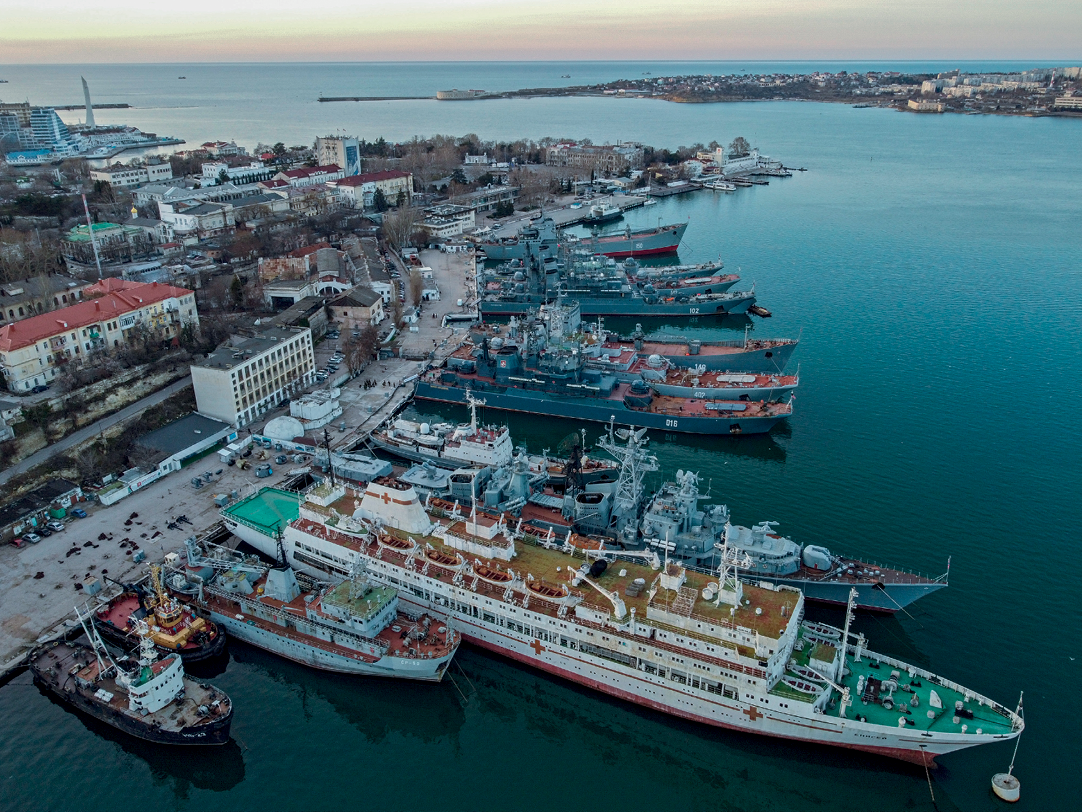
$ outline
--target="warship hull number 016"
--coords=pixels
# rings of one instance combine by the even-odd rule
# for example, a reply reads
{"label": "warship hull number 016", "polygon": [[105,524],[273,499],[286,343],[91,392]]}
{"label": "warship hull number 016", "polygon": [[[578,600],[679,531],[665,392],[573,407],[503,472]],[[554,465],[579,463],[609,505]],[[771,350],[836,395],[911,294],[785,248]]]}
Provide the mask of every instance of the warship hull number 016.
{"label": "warship hull number 016", "polygon": [[[723,544],[718,568],[707,572],[660,559],[656,550],[622,552],[604,549],[600,541],[570,532],[562,538],[522,521],[509,523],[504,515],[431,497],[422,502],[413,487],[393,478],[379,478],[360,491],[342,484],[302,503],[299,517],[284,527],[280,544],[291,566],[316,576],[347,573],[362,565],[368,577],[399,589],[403,604],[417,612],[444,614],[465,640],[588,687],[660,711],[715,726],[866,751],[930,766],[937,756],[973,746],[1018,737],[1024,725],[1020,714],[963,686],[914,665],[870,650],[863,635],[850,632],[854,597],[850,601],[843,629],[804,621],[804,593],[786,585],[745,585],[739,575],[749,564],[747,557]],[[269,556],[277,554],[278,540],[238,524],[241,537]]]}

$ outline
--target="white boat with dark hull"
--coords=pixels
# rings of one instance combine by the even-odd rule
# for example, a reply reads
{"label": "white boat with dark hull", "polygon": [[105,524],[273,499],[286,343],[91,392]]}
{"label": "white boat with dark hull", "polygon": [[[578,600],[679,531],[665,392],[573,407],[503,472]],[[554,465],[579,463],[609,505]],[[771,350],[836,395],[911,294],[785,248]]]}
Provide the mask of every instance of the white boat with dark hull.
{"label": "white boat with dark hull", "polygon": [[313,668],[347,674],[440,681],[461,640],[439,615],[400,611],[398,589],[368,579],[360,561],[347,578],[335,584],[306,582],[303,590],[292,568],[284,564],[272,567],[255,565],[229,550],[190,539],[186,544],[186,567],[173,569],[171,588],[188,597],[211,620],[229,630],[234,637],[262,649]]}

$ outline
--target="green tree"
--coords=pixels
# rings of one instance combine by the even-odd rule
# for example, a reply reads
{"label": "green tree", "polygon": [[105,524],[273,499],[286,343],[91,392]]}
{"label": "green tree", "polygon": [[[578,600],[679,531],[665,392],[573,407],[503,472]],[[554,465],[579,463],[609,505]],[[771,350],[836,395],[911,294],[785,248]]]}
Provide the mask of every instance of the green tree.
{"label": "green tree", "polygon": [[381,189],[376,189],[373,198],[372,204],[377,212],[384,212],[388,210],[389,206],[384,193]]}
{"label": "green tree", "polygon": [[244,295],[244,285],[239,276],[234,276],[233,280],[230,287],[230,293],[232,300],[234,309],[239,309],[243,301]]}
{"label": "green tree", "polygon": [[222,185],[230,181],[230,177],[226,169],[223,168],[219,173],[217,180],[219,185]]}
{"label": "green tree", "polygon": [[465,185],[469,182],[464,172],[461,167],[456,167],[451,176],[451,180],[452,182]]}

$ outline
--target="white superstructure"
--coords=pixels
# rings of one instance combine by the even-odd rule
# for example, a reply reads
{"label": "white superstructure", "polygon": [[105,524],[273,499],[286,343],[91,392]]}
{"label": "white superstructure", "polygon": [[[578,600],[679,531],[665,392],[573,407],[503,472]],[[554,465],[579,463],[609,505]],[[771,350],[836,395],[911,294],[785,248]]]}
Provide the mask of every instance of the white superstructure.
{"label": "white superstructure", "polygon": [[284,529],[284,550],[296,567],[313,572],[344,571],[363,563],[373,578],[398,588],[403,602],[417,610],[446,613],[468,641],[615,696],[710,725],[860,749],[921,763],[957,749],[1018,735],[1023,724],[1016,714],[969,690],[910,665],[865,650],[864,636],[818,624],[803,623],[804,594],[793,587],[743,584],[736,575],[748,560],[723,547],[719,571],[708,573],[658,561],[656,554],[601,551],[594,540],[569,534],[565,539],[464,506],[431,499],[423,506],[411,487],[384,484],[363,494],[361,511],[347,514],[359,494],[348,492],[334,504],[302,507],[301,518]]}

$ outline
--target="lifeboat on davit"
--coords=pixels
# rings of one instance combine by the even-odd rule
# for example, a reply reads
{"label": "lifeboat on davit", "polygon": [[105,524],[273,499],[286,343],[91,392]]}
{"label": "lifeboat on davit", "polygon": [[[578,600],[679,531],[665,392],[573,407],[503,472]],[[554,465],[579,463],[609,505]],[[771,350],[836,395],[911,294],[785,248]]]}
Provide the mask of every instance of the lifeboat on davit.
{"label": "lifeboat on davit", "polygon": [[484,564],[475,564],[473,571],[476,576],[482,580],[493,585],[504,586],[509,585],[514,579],[514,573],[508,570],[502,570],[497,567]]}
{"label": "lifeboat on davit", "polygon": [[406,540],[385,534],[379,537],[378,542],[381,547],[386,548],[399,553],[411,553],[418,545],[412,540]]}
{"label": "lifeboat on davit", "polygon": [[527,589],[533,594],[543,599],[557,600],[567,596],[568,591],[566,586],[559,586],[545,582],[541,580],[533,580],[526,583]]}
{"label": "lifeboat on davit", "polygon": [[435,549],[430,549],[426,551],[425,556],[431,562],[445,568],[453,570],[461,570],[465,565],[465,561],[462,556],[456,553],[450,553]]}

